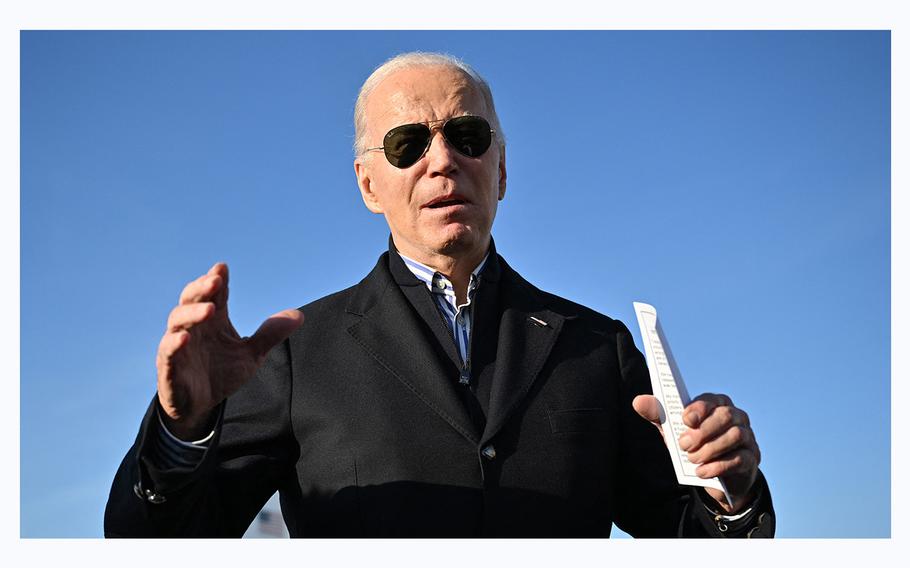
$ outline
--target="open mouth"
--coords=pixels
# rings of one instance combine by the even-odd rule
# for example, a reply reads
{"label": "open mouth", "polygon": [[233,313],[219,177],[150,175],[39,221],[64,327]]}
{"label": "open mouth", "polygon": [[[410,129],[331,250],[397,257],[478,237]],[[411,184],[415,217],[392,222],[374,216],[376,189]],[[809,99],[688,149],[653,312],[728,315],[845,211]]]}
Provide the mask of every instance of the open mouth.
{"label": "open mouth", "polygon": [[426,207],[435,209],[464,204],[466,200],[454,198],[456,199],[445,200],[433,203]]}

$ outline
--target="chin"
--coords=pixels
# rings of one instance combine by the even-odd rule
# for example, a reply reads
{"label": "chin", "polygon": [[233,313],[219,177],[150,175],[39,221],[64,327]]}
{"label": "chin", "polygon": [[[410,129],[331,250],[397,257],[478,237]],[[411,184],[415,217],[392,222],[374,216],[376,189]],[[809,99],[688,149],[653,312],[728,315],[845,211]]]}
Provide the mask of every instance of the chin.
{"label": "chin", "polygon": [[456,256],[460,254],[465,254],[473,252],[476,247],[481,246],[484,240],[475,228],[466,226],[458,227],[446,227],[446,236],[437,242],[435,247],[437,251],[448,256]]}

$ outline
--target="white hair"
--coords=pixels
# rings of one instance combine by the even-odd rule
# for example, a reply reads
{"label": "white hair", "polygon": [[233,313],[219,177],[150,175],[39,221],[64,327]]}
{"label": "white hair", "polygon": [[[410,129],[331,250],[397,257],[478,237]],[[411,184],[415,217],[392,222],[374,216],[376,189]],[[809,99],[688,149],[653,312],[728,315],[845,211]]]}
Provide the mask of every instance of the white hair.
{"label": "white hair", "polygon": [[390,59],[375,69],[365,81],[360,89],[354,108],[354,151],[357,156],[361,155],[367,147],[366,136],[366,103],[367,99],[374,89],[386,78],[395,72],[405,69],[424,66],[428,67],[441,66],[455,69],[465,74],[474,84],[480,93],[487,108],[491,114],[489,118],[496,137],[501,146],[505,146],[505,138],[495,108],[492,93],[488,84],[473,68],[456,57],[446,54],[416,51],[400,54]]}

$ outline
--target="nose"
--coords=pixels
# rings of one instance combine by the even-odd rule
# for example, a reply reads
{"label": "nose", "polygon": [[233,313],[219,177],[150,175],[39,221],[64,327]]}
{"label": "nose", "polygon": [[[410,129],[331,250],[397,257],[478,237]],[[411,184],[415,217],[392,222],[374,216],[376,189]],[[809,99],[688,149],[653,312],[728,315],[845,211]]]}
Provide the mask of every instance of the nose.
{"label": "nose", "polygon": [[430,145],[426,152],[427,166],[427,172],[429,176],[440,175],[449,175],[457,169],[456,152],[448,143],[443,136],[441,129],[436,129],[433,133],[430,141]]}

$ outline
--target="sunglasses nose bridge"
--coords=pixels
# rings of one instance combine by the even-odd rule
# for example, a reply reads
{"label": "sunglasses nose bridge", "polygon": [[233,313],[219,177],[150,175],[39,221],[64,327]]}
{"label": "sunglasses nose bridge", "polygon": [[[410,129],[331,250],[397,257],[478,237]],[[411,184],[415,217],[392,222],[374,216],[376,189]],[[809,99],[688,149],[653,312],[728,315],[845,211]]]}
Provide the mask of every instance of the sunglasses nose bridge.
{"label": "sunglasses nose bridge", "polygon": [[443,128],[443,122],[439,122],[438,124],[429,126],[430,134],[426,147],[424,151],[424,155],[428,155],[435,145],[437,153],[441,151],[445,153],[448,161],[452,161],[454,156],[457,152],[455,147],[446,137]]}

